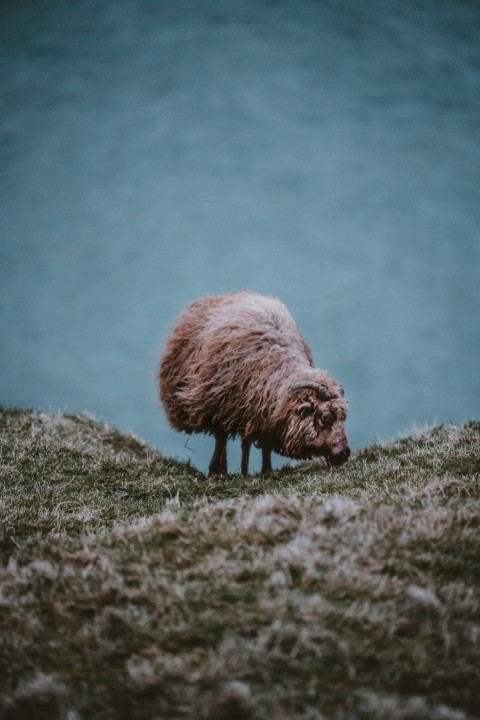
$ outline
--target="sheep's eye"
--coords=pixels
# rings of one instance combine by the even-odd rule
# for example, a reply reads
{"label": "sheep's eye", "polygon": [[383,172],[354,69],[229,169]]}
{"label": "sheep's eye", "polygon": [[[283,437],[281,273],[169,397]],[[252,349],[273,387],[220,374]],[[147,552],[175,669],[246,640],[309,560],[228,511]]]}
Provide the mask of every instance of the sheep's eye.
{"label": "sheep's eye", "polygon": [[297,412],[300,416],[301,417],[305,417],[309,415],[312,415],[314,411],[314,406],[310,404],[303,404],[298,408]]}

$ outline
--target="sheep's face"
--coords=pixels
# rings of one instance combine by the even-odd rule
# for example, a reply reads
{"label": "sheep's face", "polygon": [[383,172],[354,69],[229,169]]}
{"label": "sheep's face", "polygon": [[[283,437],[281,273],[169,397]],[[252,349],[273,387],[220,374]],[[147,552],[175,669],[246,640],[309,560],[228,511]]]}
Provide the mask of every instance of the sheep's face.
{"label": "sheep's face", "polygon": [[297,459],[307,459],[323,455],[331,465],[340,465],[347,461],[350,455],[350,450],[345,429],[345,421],[347,414],[347,405],[339,391],[337,397],[332,397],[328,400],[322,400],[315,391],[299,389],[293,394],[285,408],[286,412],[278,438],[279,442],[276,450],[283,455]]}

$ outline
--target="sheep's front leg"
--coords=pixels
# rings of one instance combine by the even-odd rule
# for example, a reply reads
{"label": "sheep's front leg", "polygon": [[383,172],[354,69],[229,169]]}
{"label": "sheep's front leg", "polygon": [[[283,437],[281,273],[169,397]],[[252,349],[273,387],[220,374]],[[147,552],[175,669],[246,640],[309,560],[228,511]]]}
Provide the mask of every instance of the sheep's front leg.
{"label": "sheep's front leg", "polygon": [[271,449],[263,447],[262,450],[262,474],[266,474],[272,472],[271,455]]}
{"label": "sheep's front leg", "polygon": [[222,432],[217,432],[215,435],[215,447],[209,468],[209,475],[215,475],[220,474],[227,475],[227,435]]}
{"label": "sheep's front leg", "polygon": [[250,455],[251,441],[243,437],[241,445],[242,449],[241,466],[241,471],[242,475],[248,475],[248,471],[249,459]]}

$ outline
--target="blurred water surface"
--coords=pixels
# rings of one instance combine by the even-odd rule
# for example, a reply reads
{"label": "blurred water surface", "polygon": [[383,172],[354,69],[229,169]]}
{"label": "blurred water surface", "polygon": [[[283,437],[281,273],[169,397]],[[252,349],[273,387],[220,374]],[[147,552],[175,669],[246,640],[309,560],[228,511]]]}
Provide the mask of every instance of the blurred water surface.
{"label": "blurred water surface", "polygon": [[[212,440],[181,436],[169,430],[157,401],[153,378],[159,352],[179,310],[202,294],[249,288],[278,296],[288,305],[312,348],[316,362],[344,384],[351,405],[348,426],[353,448],[391,436],[417,423],[464,421],[479,414],[480,301],[480,4],[455,0],[222,0],[198,3],[187,0],[111,0],[106,2],[53,0],[9,1],[0,8],[0,400],[3,404],[90,412],[205,470]],[[239,467],[237,449],[231,468]]]}

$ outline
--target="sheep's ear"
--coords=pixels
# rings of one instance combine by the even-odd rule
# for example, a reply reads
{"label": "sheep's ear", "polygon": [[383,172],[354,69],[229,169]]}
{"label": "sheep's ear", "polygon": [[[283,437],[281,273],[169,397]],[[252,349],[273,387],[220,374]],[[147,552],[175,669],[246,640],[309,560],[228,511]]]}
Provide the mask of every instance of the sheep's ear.
{"label": "sheep's ear", "polygon": [[341,397],[344,397],[345,392],[344,389],[343,385],[339,384],[338,386]]}
{"label": "sheep's ear", "polygon": [[315,408],[312,402],[306,402],[306,403],[302,403],[296,410],[297,414],[301,417],[308,417],[306,416],[311,415],[315,412]]}

